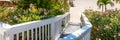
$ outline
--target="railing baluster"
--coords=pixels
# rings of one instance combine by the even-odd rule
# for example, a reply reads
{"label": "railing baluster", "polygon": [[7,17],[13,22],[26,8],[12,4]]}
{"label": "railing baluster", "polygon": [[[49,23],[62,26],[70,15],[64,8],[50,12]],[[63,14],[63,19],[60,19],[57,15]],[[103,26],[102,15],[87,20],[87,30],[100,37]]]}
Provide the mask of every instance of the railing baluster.
{"label": "railing baluster", "polygon": [[45,30],[46,28],[44,24],[44,40],[46,40],[46,35]]}
{"label": "railing baluster", "polygon": [[17,32],[17,40],[19,40],[19,34]]}
{"label": "railing baluster", "polygon": [[45,25],[45,40],[47,40],[47,25]]}
{"label": "railing baluster", "polygon": [[35,40],[36,39],[37,40],[37,28],[35,28],[36,36]]}
{"label": "railing baluster", "polygon": [[22,40],[24,40],[24,32],[22,32]]}
{"label": "railing baluster", "polygon": [[33,40],[34,36],[33,38],[33,28],[31,31],[32,38],[31,39]]}
{"label": "railing baluster", "polygon": [[[10,40],[14,40],[14,35],[10,35],[11,37],[10,37]],[[0,35],[1,36],[1,35]],[[1,37],[0,37],[1,38]]]}
{"label": "railing baluster", "polygon": [[48,32],[48,23],[47,26],[47,40],[49,40],[48,37],[49,33]]}
{"label": "railing baluster", "polygon": [[44,40],[44,25],[42,28],[42,40]]}
{"label": "railing baluster", "polygon": [[41,25],[41,40],[43,39],[43,27]]}
{"label": "railing baluster", "polygon": [[50,38],[49,34],[50,36],[49,31],[49,23],[48,26],[48,40],[50,39],[49,36]]}
{"label": "railing baluster", "polygon": [[29,40],[29,29],[27,32],[27,40]]}
{"label": "railing baluster", "polygon": [[51,37],[52,33],[51,35],[52,32],[51,31],[51,24],[49,24],[49,40],[53,39]]}
{"label": "railing baluster", "polygon": [[41,27],[39,27],[39,40],[41,40]]}

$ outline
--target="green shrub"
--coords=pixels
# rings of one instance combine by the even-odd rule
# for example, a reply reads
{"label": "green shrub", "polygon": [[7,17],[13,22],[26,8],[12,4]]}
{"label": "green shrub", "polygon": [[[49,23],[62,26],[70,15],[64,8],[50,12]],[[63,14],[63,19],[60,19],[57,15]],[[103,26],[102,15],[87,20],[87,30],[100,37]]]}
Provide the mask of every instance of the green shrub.
{"label": "green shrub", "polygon": [[68,3],[65,3],[59,0],[57,3],[51,1],[41,0],[36,0],[38,1],[34,0],[20,0],[16,2],[11,2],[14,4],[14,8],[13,9],[9,8],[0,7],[0,21],[6,23],[13,25],[11,24],[17,24],[31,21],[40,20],[52,17],[63,14],[68,11],[69,11],[69,7]]}
{"label": "green shrub", "polygon": [[[11,24],[16,24],[26,22],[35,20],[39,20],[40,18],[39,14],[30,12],[29,10],[19,9],[12,10],[10,9],[5,9],[7,10],[3,10],[6,12],[2,12],[0,17],[0,21]],[[39,19],[38,17],[39,15]]]}
{"label": "green shrub", "polygon": [[107,10],[106,12],[94,11],[90,10],[86,10],[84,13],[85,15],[86,13],[86,15],[92,24],[93,25],[91,35],[91,40],[100,40],[98,39],[105,40],[120,40],[120,10]]}

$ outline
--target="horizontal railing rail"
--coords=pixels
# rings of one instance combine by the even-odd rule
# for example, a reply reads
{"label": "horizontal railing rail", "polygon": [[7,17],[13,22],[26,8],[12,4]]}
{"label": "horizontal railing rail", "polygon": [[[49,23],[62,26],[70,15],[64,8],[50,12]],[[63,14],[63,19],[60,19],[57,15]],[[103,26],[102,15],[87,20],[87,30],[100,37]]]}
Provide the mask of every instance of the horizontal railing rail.
{"label": "horizontal railing rail", "polygon": [[[66,25],[70,19],[70,14],[68,13],[64,13],[66,14],[61,15],[51,18],[43,20],[34,21],[25,23],[18,24],[9,26],[10,27],[6,27],[0,28],[0,40],[54,40],[59,37],[64,27],[61,25]],[[3,31],[4,28],[5,31]]]}

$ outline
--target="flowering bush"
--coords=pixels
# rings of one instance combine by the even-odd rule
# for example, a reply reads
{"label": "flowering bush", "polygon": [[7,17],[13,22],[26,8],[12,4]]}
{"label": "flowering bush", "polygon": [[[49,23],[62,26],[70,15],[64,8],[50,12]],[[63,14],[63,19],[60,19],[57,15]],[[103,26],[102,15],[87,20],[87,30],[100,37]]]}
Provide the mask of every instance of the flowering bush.
{"label": "flowering bush", "polygon": [[99,39],[104,40],[120,40],[120,10],[108,10],[105,12],[95,11],[91,10],[87,10],[83,13],[85,14],[86,14],[86,15],[92,24],[93,26],[91,36],[91,40],[101,40]]}
{"label": "flowering bush", "polygon": [[[39,0],[35,1],[36,0],[20,0],[17,2],[13,2],[14,6],[13,8],[8,8],[0,7],[0,21],[5,23],[12,24],[10,25],[15,24],[22,23],[32,21],[43,19],[44,19],[56,16],[57,15],[63,14],[68,11],[69,11],[69,7],[68,3],[63,3],[65,2],[60,1],[57,3],[50,1]],[[40,4],[40,2],[43,2],[41,4],[40,6]],[[38,1],[39,1],[40,1],[39,3]]]}

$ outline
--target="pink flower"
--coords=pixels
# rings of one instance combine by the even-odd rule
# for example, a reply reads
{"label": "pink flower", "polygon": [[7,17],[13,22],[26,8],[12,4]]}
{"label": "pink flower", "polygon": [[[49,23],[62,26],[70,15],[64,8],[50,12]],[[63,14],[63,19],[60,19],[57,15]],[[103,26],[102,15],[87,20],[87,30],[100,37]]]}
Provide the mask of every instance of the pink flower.
{"label": "pink flower", "polygon": [[108,9],[105,11],[111,11],[113,9]]}
{"label": "pink flower", "polygon": [[30,6],[31,9],[33,6],[32,2],[29,6]]}
{"label": "pink flower", "polygon": [[100,13],[105,14],[105,12],[103,11]]}
{"label": "pink flower", "polygon": [[18,17],[16,16],[14,16],[14,19],[18,20]]}
{"label": "pink flower", "polygon": [[118,36],[120,36],[120,33],[118,33]]}
{"label": "pink flower", "polygon": [[108,25],[103,25],[106,27],[103,29],[107,29],[111,27]]}
{"label": "pink flower", "polygon": [[107,25],[104,27],[109,28],[111,28]]}
{"label": "pink flower", "polygon": [[14,16],[14,19],[18,18],[16,17],[18,16]]}

